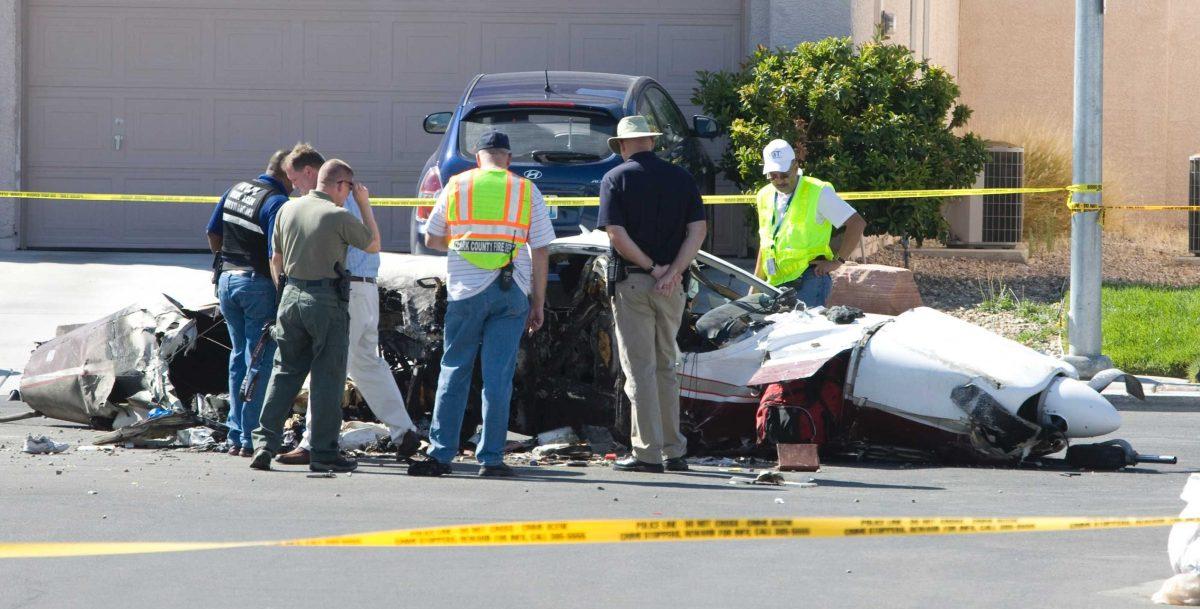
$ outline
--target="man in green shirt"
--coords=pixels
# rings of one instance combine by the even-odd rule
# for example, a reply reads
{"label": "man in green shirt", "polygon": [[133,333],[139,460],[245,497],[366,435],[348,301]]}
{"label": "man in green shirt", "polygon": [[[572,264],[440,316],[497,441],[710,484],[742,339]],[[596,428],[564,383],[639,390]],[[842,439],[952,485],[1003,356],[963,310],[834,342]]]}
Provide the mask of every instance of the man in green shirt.
{"label": "man in green shirt", "polygon": [[[259,426],[253,433],[256,450],[250,467],[269,471],[271,460],[281,447],[282,426],[304,381],[311,371],[310,396],[312,443],[310,470],[319,472],[352,471],[358,463],[340,456],[337,441],[341,418],[341,401],[346,374],[349,333],[348,299],[343,300],[338,285],[341,280],[336,269],[344,267],[348,245],[373,254],[381,249],[381,240],[365,186],[354,182],[352,168],[340,159],[330,159],[319,169],[317,189],[285,206],[277,218],[273,238],[274,250],[271,265],[274,276],[287,275],[274,330],[277,348]],[[362,222],[341,206],[352,192],[361,213]]]}

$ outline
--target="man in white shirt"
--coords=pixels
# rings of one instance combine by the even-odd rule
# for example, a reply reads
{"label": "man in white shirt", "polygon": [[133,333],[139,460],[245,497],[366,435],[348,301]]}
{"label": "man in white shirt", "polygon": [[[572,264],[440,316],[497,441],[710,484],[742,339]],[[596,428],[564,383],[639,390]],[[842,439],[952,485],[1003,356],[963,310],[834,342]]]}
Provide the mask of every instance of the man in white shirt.
{"label": "man in white shirt", "polygon": [[515,474],[502,460],[507,434],[512,386],[520,340],[524,331],[535,332],[543,324],[548,262],[547,247],[555,236],[542,195],[533,183],[508,171],[512,157],[507,134],[491,130],[481,135],[476,151],[477,168],[453,176],[440,193],[427,224],[426,243],[429,248],[446,251],[448,301],[444,326],[444,343],[427,459],[410,463],[409,476],[441,476],[452,472],[449,463],[458,453],[461,429],[477,354],[481,362],[483,383],[482,400],[483,431],[476,452],[480,476],[509,477]]}
{"label": "man in white shirt", "polygon": [[[764,173],[770,182],[757,192],[756,202],[759,224],[760,247],[754,273],[776,287],[796,289],[796,298],[810,307],[824,306],[832,287],[831,273],[842,265],[861,241],[866,224],[865,220],[839,196],[830,184],[802,174],[792,146],[782,139],[770,141],[763,151]],[[837,253],[831,249],[830,240],[834,230],[843,227],[846,231]]]}

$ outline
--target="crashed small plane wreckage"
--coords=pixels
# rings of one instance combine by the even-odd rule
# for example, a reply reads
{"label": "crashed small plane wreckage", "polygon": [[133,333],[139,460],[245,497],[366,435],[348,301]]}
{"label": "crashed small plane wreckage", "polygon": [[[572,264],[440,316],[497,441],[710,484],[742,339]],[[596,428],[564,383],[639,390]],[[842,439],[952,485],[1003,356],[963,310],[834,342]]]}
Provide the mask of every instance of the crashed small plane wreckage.
{"label": "crashed small plane wreckage", "polygon": [[[1061,450],[1072,439],[1102,436],[1119,428],[1120,415],[1098,391],[1122,378],[1133,396],[1142,395],[1137,379],[1114,369],[1084,384],[1070,365],[930,308],[917,308],[895,317],[869,314],[832,321],[819,310],[798,310],[793,294],[773,287],[720,258],[701,251],[686,284],[688,299],[680,331],[681,425],[693,454],[756,452],[756,417],[765,388],[818,382],[833,389],[843,416],[826,430],[829,449],[874,449],[955,462],[1011,463]],[[37,346],[20,385],[22,396],[31,407],[47,416],[117,431],[103,437],[111,441],[141,434],[158,425],[165,432],[199,423],[220,429],[213,395],[227,392],[228,335],[215,304],[190,311],[166,297],[160,302],[132,306],[91,324],[61,329],[59,337]],[[530,435],[565,426],[597,425],[610,428],[617,439],[628,438],[630,418],[607,287],[608,243],[605,233],[593,231],[551,243],[545,325],[541,331],[523,339],[517,365],[510,429]],[[442,327],[446,307],[445,258],[384,255],[380,276],[380,344],[415,422],[432,413],[442,351]],[[463,431],[468,435],[478,421],[478,404],[472,402]]]}

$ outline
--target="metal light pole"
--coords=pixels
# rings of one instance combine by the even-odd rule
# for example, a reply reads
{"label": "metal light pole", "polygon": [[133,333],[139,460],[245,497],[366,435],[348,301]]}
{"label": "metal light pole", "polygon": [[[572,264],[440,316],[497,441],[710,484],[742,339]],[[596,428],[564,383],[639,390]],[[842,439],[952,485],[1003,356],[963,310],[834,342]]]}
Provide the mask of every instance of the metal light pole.
{"label": "metal light pole", "polygon": [[[1078,184],[1101,184],[1102,178],[1103,13],[1105,0],[1076,0],[1073,143],[1073,183]],[[1089,378],[1099,371],[1112,366],[1111,360],[1102,355],[1101,308],[1101,238],[1100,215],[1098,211],[1072,213],[1071,227],[1070,299],[1068,320],[1069,352],[1064,359],[1075,366],[1082,377]],[[1075,193],[1075,200],[1080,203],[1100,205],[1101,192]]]}

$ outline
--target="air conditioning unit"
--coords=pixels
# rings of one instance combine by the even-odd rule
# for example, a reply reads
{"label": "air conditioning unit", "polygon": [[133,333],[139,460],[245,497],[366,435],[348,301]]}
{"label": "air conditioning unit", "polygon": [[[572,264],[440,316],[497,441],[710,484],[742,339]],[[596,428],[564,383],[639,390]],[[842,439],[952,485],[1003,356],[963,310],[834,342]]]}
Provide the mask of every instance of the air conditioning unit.
{"label": "air conditioning unit", "polygon": [[[1024,194],[1004,194],[1000,195],[979,195],[963,197],[947,202],[943,209],[943,214],[949,224],[948,247],[990,248],[1012,248],[1022,240]],[[993,141],[987,148],[988,159],[974,184],[974,188],[1019,188],[1024,186],[1024,148]]]}
{"label": "air conditioning unit", "polygon": [[[1189,187],[1188,206],[1200,206],[1200,154],[1189,157]],[[1188,248],[1193,255],[1200,256],[1200,212],[1194,211],[1188,211]]]}

